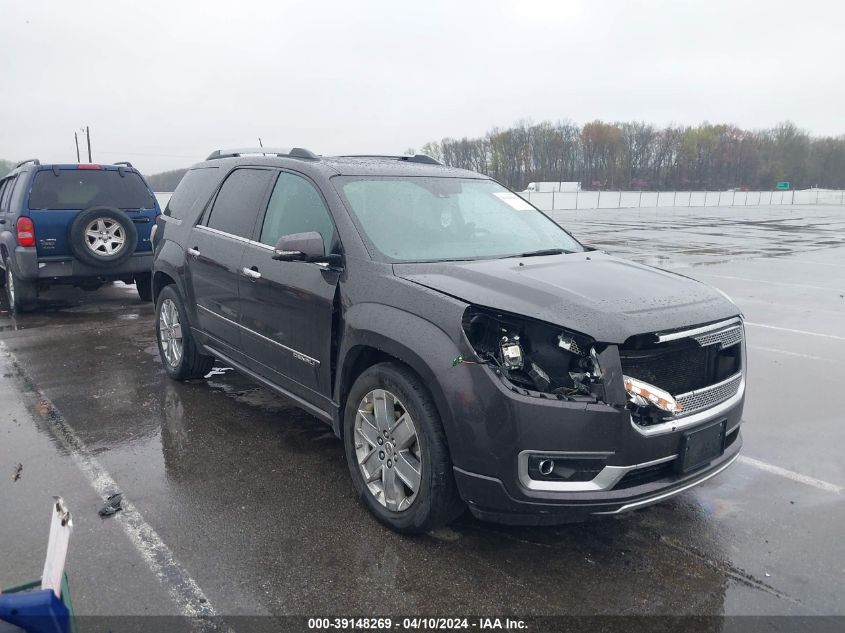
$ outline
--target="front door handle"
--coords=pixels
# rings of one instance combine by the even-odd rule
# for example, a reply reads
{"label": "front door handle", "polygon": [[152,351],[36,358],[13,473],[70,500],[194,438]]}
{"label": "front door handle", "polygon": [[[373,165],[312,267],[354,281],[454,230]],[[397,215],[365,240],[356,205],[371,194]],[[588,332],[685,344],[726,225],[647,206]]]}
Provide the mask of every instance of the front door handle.
{"label": "front door handle", "polygon": [[201,253],[200,252],[197,248],[188,248],[187,253],[193,257],[199,257]]}
{"label": "front door handle", "polygon": [[253,280],[257,280],[262,277],[261,273],[255,268],[247,268],[242,268],[242,273],[247,277]]}

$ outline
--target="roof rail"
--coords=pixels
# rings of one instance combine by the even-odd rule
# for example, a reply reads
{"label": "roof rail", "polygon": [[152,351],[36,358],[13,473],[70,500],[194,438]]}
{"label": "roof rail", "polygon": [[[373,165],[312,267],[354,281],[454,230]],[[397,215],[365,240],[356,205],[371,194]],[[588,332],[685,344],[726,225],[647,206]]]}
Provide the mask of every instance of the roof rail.
{"label": "roof rail", "polygon": [[14,169],[16,169],[28,163],[32,163],[35,165],[39,165],[41,164],[39,159],[28,159],[23,161],[22,161],[17,164]]}
{"label": "roof rail", "polygon": [[123,165],[132,168],[134,168],[130,161],[119,161],[112,164],[117,165]]}
{"label": "roof rail", "polygon": [[431,156],[425,154],[405,155],[374,155],[365,154],[363,155],[344,155],[338,157],[345,158],[373,158],[386,159],[410,162],[437,165],[443,165]]}
{"label": "roof rail", "polygon": [[275,148],[259,147],[255,148],[219,149],[212,152],[205,160],[210,160],[249,155],[279,156],[314,160],[318,160],[319,156],[307,149],[301,148]]}

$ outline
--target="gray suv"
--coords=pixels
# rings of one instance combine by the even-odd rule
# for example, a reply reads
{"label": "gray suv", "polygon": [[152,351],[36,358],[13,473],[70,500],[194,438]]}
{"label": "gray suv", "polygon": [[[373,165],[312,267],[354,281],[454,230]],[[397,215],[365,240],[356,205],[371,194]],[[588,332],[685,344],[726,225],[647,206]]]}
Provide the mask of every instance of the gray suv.
{"label": "gray suv", "polygon": [[449,522],[467,508],[478,518],[514,524],[549,524],[617,514],[663,500],[707,480],[728,467],[738,457],[745,382],[743,320],[738,308],[718,290],[680,275],[626,261],[582,245],[556,223],[505,187],[480,174],[446,167],[427,156],[318,156],[305,149],[217,151],[187,172],[155,227],[153,280],[158,344],[165,369],[177,381],[204,377],[217,359],[287,398],[330,425],[343,442],[355,493],[379,520],[401,532],[420,532]]}

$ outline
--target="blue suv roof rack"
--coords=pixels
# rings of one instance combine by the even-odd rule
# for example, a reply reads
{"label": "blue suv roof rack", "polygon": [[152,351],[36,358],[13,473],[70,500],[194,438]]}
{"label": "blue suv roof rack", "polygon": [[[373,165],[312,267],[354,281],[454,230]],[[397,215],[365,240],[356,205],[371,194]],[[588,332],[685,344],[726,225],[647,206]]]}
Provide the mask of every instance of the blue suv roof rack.
{"label": "blue suv roof rack", "polygon": [[347,155],[339,156],[339,158],[366,158],[385,159],[418,163],[438,165],[443,164],[432,157],[424,154],[416,154],[414,155]]}
{"label": "blue suv roof rack", "polygon": [[212,152],[205,160],[211,160],[249,155],[254,155],[275,156],[297,158],[313,160],[318,160],[319,156],[307,149],[295,147],[296,148],[282,148],[252,147],[254,148],[219,149]]}
{"label": "blue suv roof rack", "polygon": [[15,166],[15,170],[16,169],[28,163],[32,163],[35,165],[39,165],[41,164],[39,159],[33,159],[35,158],[31,159],[28,159],[20,162]]}

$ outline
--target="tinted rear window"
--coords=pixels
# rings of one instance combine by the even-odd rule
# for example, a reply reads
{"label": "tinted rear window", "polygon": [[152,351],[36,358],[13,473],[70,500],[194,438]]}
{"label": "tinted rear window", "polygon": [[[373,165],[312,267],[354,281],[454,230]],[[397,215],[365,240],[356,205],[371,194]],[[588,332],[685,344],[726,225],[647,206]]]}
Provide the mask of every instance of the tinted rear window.
{"label": "tinted rear window", "polygon": [[84,209],[94,206],[109,206],[123,209],[154,208],[154,199],[140,175],[134,172],[124,171],[122,177],[118,171],[65,169],[58,171],[58,176],[51,170],[43,170],[36,173],[30,195],[29,209]]}
{"label": "tinted rear window", "polygon": [[272,180],[276,175],[275,171],[244,168],[240,168],[233,171],[227,178],[218,192],[207,223],[208,227],[233,235],[248,238],[252,237],[257,218],[266,199],[266,194]]}
{"label": "tinted rear window", "polygon": [[218,177],[218,167],[210,168],[198,168],[189,170],[178,184],[163,214],[177,219],[184,219],[190,211],[204,205],[208,201]]}
{"label": "tinted rear window", "polygon": [[14,186],[15,178],[11,178],[0,181],[0,212],[5,212],[9,210],[9,201],[11,197],[12,190]]}

